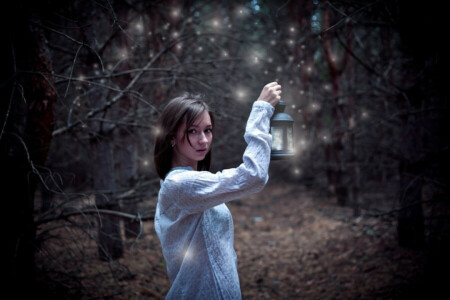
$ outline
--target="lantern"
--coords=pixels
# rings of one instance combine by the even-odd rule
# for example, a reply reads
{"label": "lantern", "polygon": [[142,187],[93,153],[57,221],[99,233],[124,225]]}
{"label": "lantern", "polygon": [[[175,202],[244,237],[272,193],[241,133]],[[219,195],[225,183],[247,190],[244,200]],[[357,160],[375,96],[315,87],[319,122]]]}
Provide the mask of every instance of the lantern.
{"label": "lantern", "polygon": [[286,159],[290,158],[294,156],[293,137],[293,125],[294,121],[292,117],[288,114],[284,112],[286,105],[284,101],[280,100],[278,104],[275,107],[275,113],[271,119],[270,128],[272,139],[271,159],[274,160]]}

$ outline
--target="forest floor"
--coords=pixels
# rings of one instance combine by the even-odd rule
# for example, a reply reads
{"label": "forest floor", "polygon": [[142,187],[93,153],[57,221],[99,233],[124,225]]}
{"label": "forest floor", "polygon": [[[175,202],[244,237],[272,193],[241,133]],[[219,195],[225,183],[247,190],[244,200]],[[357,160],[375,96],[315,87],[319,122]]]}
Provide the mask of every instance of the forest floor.
{"label": "forest floor", "polygon": [[[394,218],[369,216],[364,209],[360,217],[353,217],[353,208],[337,206],[335,200],[308,192],[303,186],[275,183],[269,183],[263,191],[247,198],[231,202],[228,206],[233,215],[235,231],[235,247],[238,258],[238,269],[243,299],[412,299],[421,294],[425,287],[422,283],[424,264],[423,252],[409,250],[399,247],[396,238],[396,224]],[[124,257],[113,263],[102,262],[95,259],[89,260],[77,258],[78,253],[90,251],[93,258],[98,254],[93,244],[88,245],[70,244],[75,238],[70,230],[64,230],[73,236],[62,243],[47,244],[47,252],[60,263],[55,264],[48,260],[49,255],[38,255],[38,269],[43,272],[40,278],[48,293],[62,298],[79,299],[105,298],[110,299],[163,299],[170,286],[166,273],[160,246],[151,220],[144,223],[144,237],[127,245]],[[382,205],[374,200],[373,206]]]}

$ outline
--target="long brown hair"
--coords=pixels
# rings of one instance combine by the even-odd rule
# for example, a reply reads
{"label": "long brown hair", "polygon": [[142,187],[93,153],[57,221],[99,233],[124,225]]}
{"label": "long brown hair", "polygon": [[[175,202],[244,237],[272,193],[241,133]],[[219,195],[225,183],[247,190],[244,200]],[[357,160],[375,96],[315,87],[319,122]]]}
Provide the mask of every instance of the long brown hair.
{"label": "long brown hair", "polygon": [[[177,131],[184,121],[186,125],[185,137],[190,141],[187,132],[190,126],[192,126],[196,119],[205,111],[209,113],[214,130],[214,117],[209,107],[200,95],[184,94],[183,96],[177,97],[171,100],[166,106],[158,119],[155,136],[154,151],[154,164],[157,172],[160,178],[164,179],[172,167],[173,148],[171,145],[172,138],[176,136]],[[209,170],[211,163],[211,148],[204,159],[198,162],[197,169],[200,170]]]}

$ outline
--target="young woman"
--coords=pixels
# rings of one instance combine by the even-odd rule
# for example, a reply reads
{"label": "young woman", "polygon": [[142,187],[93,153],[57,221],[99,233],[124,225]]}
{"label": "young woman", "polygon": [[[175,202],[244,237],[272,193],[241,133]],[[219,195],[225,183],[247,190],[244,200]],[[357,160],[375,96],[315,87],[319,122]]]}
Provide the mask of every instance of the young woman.
{"label": "young woman", "polygon": [[244,137],[247,145],[243,155],[243,163],[236,168],[228,169],[215,173],[209,172],[211,157],[211,145],[213,137],[214,118],[207,105],[201,99],[194,97],[178,97],[170,101],[160,116],[158,123],[159,133],[155,139],[154,161],[157,172],[161,179],[161,183],[155,217],[155,229],[160,240],[169,278],[172,284],[165,299],[241,299],[241,294],[237,266],[237,260],[234,248],[234,233],[232,217],[225,203],[252,193],[259,192],[267,182],[271,148],[271,137],[269,133],[270,120],[275,106],[279,101],[282,87],[276,82],[271,82],[264,87],[258,99],[254,103],[247,123]]}

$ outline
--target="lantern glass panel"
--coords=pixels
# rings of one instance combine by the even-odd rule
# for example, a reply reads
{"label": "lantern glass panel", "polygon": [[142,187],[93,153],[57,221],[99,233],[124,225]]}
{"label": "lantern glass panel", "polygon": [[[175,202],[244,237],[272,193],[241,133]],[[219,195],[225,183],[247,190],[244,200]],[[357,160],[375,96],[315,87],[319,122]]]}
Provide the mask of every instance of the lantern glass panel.
{"label": "lantern glass panel", "polygon": [[288,127],[287,130],[287,151],[292,153],[294,149],[293,148],[293,131],[292,127]]}
{"label": "lantern glass panel", "polygon": [[283,150],[283,128],[277,127],[271,127],[272,141],[272,150]]}

